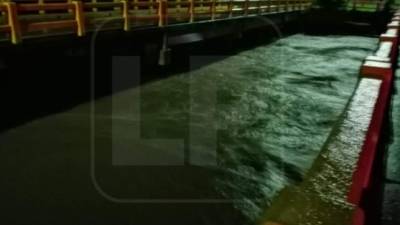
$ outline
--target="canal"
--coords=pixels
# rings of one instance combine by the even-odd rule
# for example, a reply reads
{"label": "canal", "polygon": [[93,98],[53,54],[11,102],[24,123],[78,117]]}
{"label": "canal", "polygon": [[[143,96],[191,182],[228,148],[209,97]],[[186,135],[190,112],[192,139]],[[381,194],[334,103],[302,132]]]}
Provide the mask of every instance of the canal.
{"label": "canal", "polygon": [[[11,193],[2,203],[26,216],[17,219],[20,223],[41,224],[166,224],[241,224],[255,224],[282,188],[300,182],[318,155],[330,132],[350,98],[358,81],[358,71],[363,59],[376,48],[378,39],[358,36],[315,36],[296,34],[265,45],[246,50],[230,56],[218,55],[191,56],[189,64],[194,69],[190,72],[178,73],[133,87],[120,90],[124,83],[139,83],[140,58],[133,56],[116,56],[112,58],[112,77],[109,88],[117,90],[114,94],[75,106],[68,110],[31,121],[0,133],[1,165],[1,176],[7,180],[0,188],[1,192],[6,191]],[[15,215],[5,213],[5,220],[15,221]],[[91,77],[91,83],[96,84],[94,72]],[[93,93],[97,85],[91,85]]]}

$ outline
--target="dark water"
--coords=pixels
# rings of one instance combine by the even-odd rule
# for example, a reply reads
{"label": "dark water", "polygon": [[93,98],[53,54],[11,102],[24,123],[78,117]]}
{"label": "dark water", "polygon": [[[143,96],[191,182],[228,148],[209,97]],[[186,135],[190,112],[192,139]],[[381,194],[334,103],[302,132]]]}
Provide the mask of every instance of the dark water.
{"label": "dark water", "polygon": [[[256,48],[222,60],[197,70],[152,83],[137,89],[128,90],[113,97],[114,114],[125,120],[138,119],[128,114],[136,110],[140,112],[142,119],[141,136],[149,139],[160,138],[184,138],[186,146],[184,151],[168,151],[166,146],[157,146],[155,151],[165,152],[163,157],[172,164],[181,162],[189,166],[199,166],[208,170],[212,177],[210,186],[216,189],[216,197],[234,201],[235,207],[251,221],[259,217],[276,193],[286,185],[299,181],[317,156],[333,125],[353,92],[357,79],[358,70],[363,58],[376,47],[376,40],[371,38],[334,36],[322,37],[295,35],[281,40],[273,44]],[[140,107],[133,103],[127,108],[127,97],[140,101]],[[191,58],[193,64],[207,60],[207,56]],[[205,191],[190,186],[192,193],[199,193]],[[113,130],[125,129],[114,123]],[[176,180],[178,190],[184,182]],[[120,142],[117,137],[113,142]],[[118,144],[113,146],[118,149]]]}
{"label": "dark water", "polygon": [[[142,201],[179,202],[227,204],[234,209],[224,214],[210,207],[211,214],[197,213],[186,205],[182,205],[176,219],[184,218],[197,224],[224,224],[223,221],[233,221],[233,212],[250,224],[255,223],[266,209],[278,191],[290,184],[300,181],[318,154],[336,120],[352,94],[358,78],[358,70],[363,58],[376,47],[376,39],[351,36],[316,36],[294,35],[265,46],[258,47],[217,61],[188,73],[179,74],[134,88],[97,100],[92,104],[83,104],[69,111],[37,120],[9,131],[0,135],[0,148],[2,152],[2,171],[14,171],[1,173],[10,180],[1,189],[17,189],[18,195],[4,201],[17,208],[22,204],[34,216],[21,218],[31,222],[44,223],[35,217],[35,206],[54,210],[45,218],[54,224],[69,211],[97,215],[90,220],[80,220],[95,224],[132,224],[145,214],[149,225],[153,221],[161,221],[176,211],[172,204],[164,206],[125,204],[104,203],[98,188],[94,189],[90,178],[94,167],[96,183],[108,194],[119,199],[134,199]],[[210,56],[192,57],[193,66],[210,60]],[[135,62],[122,58],[121,65],[135,69]],[[164,212],[164,217],[157,218],[158,212]],[[117,77],[113,82],[125,82]],[[218,221],[213,213],[223,219]],[[91,106],[95,109],[92,115]]]}

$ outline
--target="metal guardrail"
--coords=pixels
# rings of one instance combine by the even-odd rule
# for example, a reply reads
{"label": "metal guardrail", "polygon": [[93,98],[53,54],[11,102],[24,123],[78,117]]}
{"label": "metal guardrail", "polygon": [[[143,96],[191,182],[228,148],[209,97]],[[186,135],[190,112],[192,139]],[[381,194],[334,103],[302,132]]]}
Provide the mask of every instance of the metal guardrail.
{"label": "metal guardrail", "polygon": [[162,27],[170,24],[183,23],[192,23],[198,21],[208,20],[212,21],[217,19],[242,17],[252,15],[260,15],[270,13],[308,10],[311,6],[313,0],[172,0],[147,0],[143,1],[139,0],[104,0],[100,1],[94,0],[22,0],[20,1],[0,0],[0,36],[2,35],[14,44],[18,44],[25,38],[43,35],[50,35],[59,34],[63,32],[74,32],[79,36],[84,36],[86,31],[95,29],[101,22],[108,21],[112,21],[109,26],[113,29],[123,29],[128,32],[132,27],[152,25]]}
{"label": "metal guardrail", "polygon": [[388,0],[351,0],[350,2],[349,0],[347,7],[352,10],[357,11],[364,11],[369,12],[382,11],[388,3]]}

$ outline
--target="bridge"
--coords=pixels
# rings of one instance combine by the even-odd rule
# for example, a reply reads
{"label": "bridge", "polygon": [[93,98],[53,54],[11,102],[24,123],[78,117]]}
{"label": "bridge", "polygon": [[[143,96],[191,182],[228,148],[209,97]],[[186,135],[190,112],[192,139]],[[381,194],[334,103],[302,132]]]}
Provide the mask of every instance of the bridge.
{"label": "bridge", "polygon": [[23,39],[42,36],[57,35],[68,33],[74,33],[79,37],[83,36],[88,32],[94,31],[101,25],[106,23],[105,29],[121,29],[128,31],[135,27],[155,26],[162,27],[174,24],[194,23],[202,21],[212,21],[222,19],[231,19],[259,15],[308,10],[311,6],[312,0],[191,0],[185,1],[177,0],[173,1],[159,0],[155,1],[121,0],[116,0],[104,2],[97,2],[96,0],[86,1],[56,1],[47,2],[43,0],[24,2],[16,2],[0,1],[0,9],[2,16],[0,23],[0,34],[3,35],[3,39],[9,40],[14,44],[20,43]]}
{"label": "bridge", "polygon": [[[106,29],[122,29],[126,31],[139,27],[152,26],[162,27],[177,24],[194,23],[204,21],[211,21],[225,19],[234,19],[258,15],[264,15],[297,11],[305,11],[311,8],[312,0],[177,0],[171,1],[163,0],[151,1],[127,0],[108,0],[104,1],[90,0],[75,1],[71,0],[54,0],[50,1],[40,0],[18,1],[0,0],[0,40],[18,44],[24,39],[70,33],[74,33],[79,37],[83,36],[88,32],[94,31],[100,26]],[[378,11],[383,9],[386,1],[371,1],[360,0],[348,2],[348,6],[353,10],[370,11]]]}

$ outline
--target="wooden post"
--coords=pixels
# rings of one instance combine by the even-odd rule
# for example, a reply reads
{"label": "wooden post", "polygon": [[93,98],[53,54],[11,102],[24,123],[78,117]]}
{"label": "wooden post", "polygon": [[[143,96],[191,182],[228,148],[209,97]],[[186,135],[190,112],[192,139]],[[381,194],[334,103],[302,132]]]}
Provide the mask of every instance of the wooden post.
{"label": "wooden post", "polygon": [[4,2],[6,3],[2,3],[6,6],[7,12],[7,16],[8,24],[10,28],[11,32],[11,42],[14,44],[19,44],[17,43],[21,42],[21,32],[18,19],[17,8],[16,3],[12,2]]}
{"label": "wooden post", "polygon": [[130,23],[129,14],[129,3],[128,1],[130,0],[125,0],[121,1],[123,6],[122,10],[123,10],[124,27],[125,32],[130,30],[130,25],[129,21]]}
{"label": "wooden post", "polygon": [[80,37],[85,35],[85,24],[83,10],[83,3],[80,1],[73,1],[72,4],[74,5],[75,11],[75,20],[77,24],[77,35]]}

